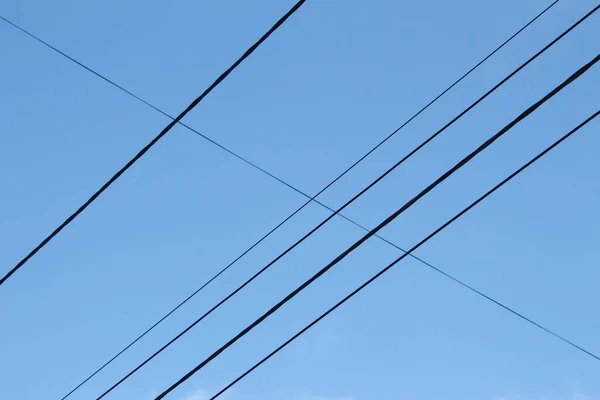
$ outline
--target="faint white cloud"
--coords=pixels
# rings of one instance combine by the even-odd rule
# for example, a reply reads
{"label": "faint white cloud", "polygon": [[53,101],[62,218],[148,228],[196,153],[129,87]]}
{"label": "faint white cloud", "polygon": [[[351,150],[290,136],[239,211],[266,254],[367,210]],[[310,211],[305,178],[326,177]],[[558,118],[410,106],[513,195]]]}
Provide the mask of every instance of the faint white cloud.
{"label": "faint white cloud", "polygon": [[204,391],[203,391],[200,390],[193,393],[187,395],[181,400],[208,400],[209,398]]}
{"label": "faint white cloud", "polygon": [[596,396],[592,396],[579,393],[576,393],[572,395],[571,400],[600,400],[600,397]]}
{"label": "faint white cloud", "polygon": [[549,395],[539,396],[531,398],[518,395],[510,396],[497,396],[492,398],[492,400],[600,400],[600,397],[598,396],[589,395],[577,392],[570,395],[564,396],[553,396]]}
{"label": "faint white cloud", "polygon": [[[208,400],[210,399],[212,395],[209,395],[207,391],[202,390],[198,390],[194,392],[192,392],[179,399],[180,400]],[[231,396],[231,392],[227,392],[217,398],[220,400],[231,400],[231,399],[236,396]]]}
{"label": "faint white cloud", "polygon": [[322,396],[314,396],[304,395],[298,397],[298,400],[355,400],[351,397],[345,396],[332,397]]}
{"label": "faint white cloud", "polygon": [[[352,397],[346,396],[336,396],[332,397],[326,396],[301,395],[294,397],[295,396],[286,397],[287,399],[302,400],[356,400]],[[203,390],[198,390],[198,391],[188,394],[179,400],[207,400],[211,397]],[[223,400],[229,399],[229,396],[224,395]],[[575,399],[578,400],[596,400],[594,399]]]}

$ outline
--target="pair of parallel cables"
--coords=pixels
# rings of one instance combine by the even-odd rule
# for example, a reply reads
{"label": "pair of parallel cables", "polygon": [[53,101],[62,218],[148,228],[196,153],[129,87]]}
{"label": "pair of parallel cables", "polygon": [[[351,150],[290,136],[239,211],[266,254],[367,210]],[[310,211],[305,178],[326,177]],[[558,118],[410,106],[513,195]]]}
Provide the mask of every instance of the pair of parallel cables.
{"label": "pair of parallel cables", "polygon": [[[158,396],[154,400],[160,400],[203,368],[227,349],[254,329],[280,308],[332,268],[365,242],[407,210],[413,205],[499,139],[520,122],[557,94],[584,74],[593,66],[600,61],[600,53],[551,91],[524,111],[504,127],[457,163],[414,197],[389,216],[311,277],[300,285],[236,335],[187,373]],[[576,132],[586,125],[600,114],[600,109],[585,120],[483,195],[430,234],[349,294],[270,354],[215,395],[213,399],[217,397],[260,365],[347,301],[380,277],[401,261],[486,198]],[[550,333],[580,350],[600,362],[600,357],[549,331]]]}
{"label": "pair of parallel cables", "polygon": [[[509,79],[521,69],[523,68],[530,62],[546,50],[552,45],[585,19],[597,10],[598,6],[596,8],[570,28],[564,33],[556,39],[549,45],[524,64],[513,73],[480,99],[434,135],[403,159],[392,168],[350,201],[336,211],[331,216],[293,246],[271,263],[233,293],[203,316],[200,320],[202,319],[213,311],[225,301],[236,293],[276,261],[305,239],[340,211],[352,202],[389,173],[424,146],[444,130],[486,97],[494,91],[501,85]],[[364,159],[406,125],[413,119],[417,117],[421,113],[453,87],[457,84],[501,48],[516,36],[523,30],[559,1],[556,1],[543,11],[514,35],[505,42],[463,76],[416,114],[399,128],[386,138],[359,160],[355,163],[337,178],[328,185],[315,196],[311,197],[301,192],[304,195],[309,198],[308,202],[285,220],[243,254],[218,274],[222,273],[240,258],[263,240],[280,226],[301,210],[305,205],[315,200],[314,198],[320,194],[338,180],[350,170]],[[303,2],[298,2],[296,6],[274,25],[274,27],[266,34],[252,47],[231,67],[208,89],[178,117],[162,131],[160,135],[140,152],[132,161],[121,170],[119,172],[112,180],[107,183],[109,185],[115,180],[134,162],[140,157],[153,145],[172,127],[176,123],[188,112],[200,101],[239,64],[250,54],[273,32],[290,16],[301,6]],[[218,276],[217,275],[201,288],[189,297],[183,302],[142,335],[121,352],[93,374],[90,378],[111,362],[113,360],[124,351],[166,318],[173,312],[187,301],[204,287]],[[107,79],[80,63],[46,43],[36,37],[35,38],[59,53],[77,63],[95,74],[108,81]],[[102,189],[83,206],[72,217],[73,218],[77,216],[88,205],[104,190],[109,186],[105,185]],[[160,112],[168,116],[168,115],[150,104],[122,88],[111,81],[108,82],[116,86],[154,108]],[[47,241],[36,248],[29,256],[24,259],[23,264],[36,252],[47,243]],[[483,294],[478,292],[474,289],[467,286],[471,290],[476,292],[488,299],[505,308],[507,308]],[[429,266],[433,268],[464,286],[466,285],[461,282],[430,265]],[[225,150],[233,154],[244,161],[249,163],[256,168],[260,168],[225,148]],[[379,229],[376,229],[374,233],[372,231],[368,233],[369,237],[376,234]],[[68,224],[73,219],[65,221],[66,223],[62,225],[58,231]],[[202,135],[204,137],[218,146],[222,148],[219,144]],[[261,169],[264,172],[270,175],[281,182],[282,181],[271,174]],[[49,238],[48,241],[59,232],[55,231]],[[194,325],[199,322],[199,320],[187,329],[182,334],[188,331]],[[529,320],[529,321],[545,330],[546,329]],[[404,253],[403,257],[407,255],[413,255],[409,253]],[[116,385],[105,393],[102,397],[115,387]],[[29,35],[34,36],[26,31],[23,31]],[[141,366],[132,371],[134,372],[138,370]],[[283,183],[291,187],[292,186],[284,182]],[[159,352],[165,349],[165,345]],[[155,353],[150,359],[156,355],[159,353]],[[143,365],[150,360],[148,360],[141,365]],[[361,227],[367,231],[367,229],[361,226]],[[292,187],[296,191],[300,191]],[[391,244],[387,239],[386,241]],[[120,384],[124,379],[119,382]],[[392,244],[395,247],[399,247]]]}

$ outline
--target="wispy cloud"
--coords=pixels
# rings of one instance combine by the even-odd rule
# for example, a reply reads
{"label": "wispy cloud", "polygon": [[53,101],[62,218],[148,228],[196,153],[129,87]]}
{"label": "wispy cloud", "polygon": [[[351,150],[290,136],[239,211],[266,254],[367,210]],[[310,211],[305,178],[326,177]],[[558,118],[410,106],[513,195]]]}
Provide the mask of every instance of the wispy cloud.
{"label": "wispy cloud", "polygon": [[181,400],[208,400],[209,398],[207,394],[203,391],[197,391],[195,392],[187,395]]}
{"label": "wispy cloud", "polygon": [[[213,395],[204,390],[198,390],[194,392],[192,392],[179,399],[180,400],[209,400],[212,396]],[[238,397],[236,396],[231,396],[231,392],[227,392],[217,398],[220,400],[233,400],[231,399]]]}
{"label": "wispy cloud", "polygon": [[[286,399],[299,400],[356,400],[352,397],[348,396],[325,396],[305,395],[295,396],[285,396]],[[202,390],[200,390],[190,393],[179,399],[180,400],[208,400],[210,397],[207,392]],[[223,400],[227,400],[232,399],[224,393]],[[578,399],[572,399],[575,400],[597,400],[595,399],[580,398]]]}
{"label": "wispy cloud", "polygon": [[596,396],[592,396],[579,393],[576,393],[572,395],[571,400],[600,400],[600,397]]}
{"label": "wispy cloud", "polygon": [[600,397],[581,393],[574,393],[570,395],[555,395],[557,396],[547,395],[535,397],[526,397],[518,395],[508,396],[497,396],[492,398],[492,400],[600,400]]}

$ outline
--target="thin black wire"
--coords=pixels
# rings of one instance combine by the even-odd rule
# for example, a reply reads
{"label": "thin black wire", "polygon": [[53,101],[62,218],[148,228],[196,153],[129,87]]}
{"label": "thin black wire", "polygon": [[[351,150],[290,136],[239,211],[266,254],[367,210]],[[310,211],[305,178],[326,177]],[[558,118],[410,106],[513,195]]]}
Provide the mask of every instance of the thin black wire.
{"label": "thin black wire", "polygon": [[[316,197],[341,178],[367,157],[391,138],[403,128],[427,109],[485,62],[559,2],[561,0],[554,0],[553,2],[485,57],[453,83],[438,95],[398,128],[381,141],[368,152],[348,168],[333,181],[313,197],[259,166],[248,159],[222,145],[209,137],[180,121],[177,121],[177,123],[235,157],[293,190],[305,197],[332,211],[334,210],[316,200]],[[166,112],[89,67],[72,57],[15,23],[0,15],[0,19],[47,47],[127,94],[168,118],[173,120],[176,119]]]}
{"label": "thin black wire", "polygon": [[[474,158],[501,137],[513,127],[581,76],[600,60],[600,53],[555,88],[523,112],[495,134],[461,160],[418,194],[389,216],[376,227],[353,244],[328,264],[299,286],[235,336],[191,370],[157,397],[154,400],[161,399],[192,376],[228,348],[252,330],[294,297],[370,238],[390,223],[410,207]],[[400,259],[406,257],[409,253],[404,253]]]}
{"label": "thin black wire", "polygon": [[[65,53],[54,46],[8,19],[0,15],[0,19],[69,60],[139,101],[177,123],[242,161],[309,199],[310,200],[283,221],[228,266],[225,270],[236,262],[248,252],[300,211],[308,204],[313,201],[331,211],[335,210],[315,199],[345,175],[357,165],[396,134],[409,123],[427,109],[440,98],[511,41],[530,25],[557,4],[561,0],[556,0],[542,11],[483,59],[405,122],[349,167],[314,196],[311,196],[235,152],[227,148],[209,137],[180,121],[181,117],[175,118],[169,114],[91,68]],[[23,260],[15,267],[17,269],[40,249],[36,248]],[[340,214],[340,216],[362,229],[366,229],[355,222]],[[10,271],[0,282],[1,285],[15,271]],[[198,292],[196,292],[180,304],[181,306]],[[46,243],[42,242],[41,247]]]}
{"label": "thin black wire", "polygon": [[[390,264],[385,268],[356,289],[278,347],[209,399],[214,400],[226,391],[243,379],[268,360],[323,319],[398,263],[455,221],[467,212],[526,169],[578,131],[590,122],[600,114],[600,109],[587,119],[510,175],[472,203],[458,214]],[[532,324],[565,343],[599,361],[600,357],[585,349],[562,336],[540,325],[532,320],[509,307],[486,295],[476,289],[465,283],[432,266],[435,271],[441,273],[476,294],[485,298],[527,322]]]}
{"label": "thin black wire", "polygon": [[[414,119],[465,78],[534,22],[553,7],[560,0],[556,0],[547,7],[468,71],[414,115],[399,128],[390,134],[318,193],[312,197],[257,165],[240,155],[223,146],[217,142],[180,121],[178,123],[225,151],[309,199],[310,200],[285,219],[216,275],[184,300],[107,362],[65,396],[63,400],[103,369],[173,313],[245,255],[278,229],[282,225],[299,212],[312,200],[333,212],[333,209],[317,200],[315,198],[347,173]],[[111,80],[65,53],[37,36],[0,15],[0,19],[71,61],[129,95],[170,119],[175,120],[172,116]],[[368,229],[344,216],[339,215],[364,230]],[[401,250],[398,246],[389,243]]]}
{"label": "thin black wire", "polygon": [[[373,148],[312,197],[245,158],[221,145],[217,142],[192,128],[182,122],[178,123],[227,152],[278,181],[309,199],[309,200],[282,221],[230,263],[166,314],[80,383],[61,399],[64,400],[79,388],[100,372],[122,354],[126,351],[207,286],[253,249],[313,201],[331,211],[336,212],[332,208],[315,199],[388,140],[470,74],[481,65],[556,4],[560,0],[556,0],[505,41],[431,101]],[[161,110],[76,60],[24,29],[0,16],[3,20],[55,51],[89,71],[169,118],[174,119],[165,112]],[[342,214],[338,215],[365,231],[369,231],[366,227],[350,219]],[[402,251],[406,251],[400,247],[377,235],[383,241]],[[426,264],[426,262],[412,255],[417,260]]]}
{"label": "thin black wire", "polygon": [[[539,18],[561,0],[556,0],[543,10],[463,75],[438,95],[409,119],[348,168],[334,180],[312,197],[304,192],[267,171],[251,161],[227,148],[179,120],[178,123],[194,133],[242,161],[302,195],[309,200],[270,231],[234,260],[155,323],[79,384],[61,399],[64,400],[80,387],[101,371],[136,343],[208,285],[273,233],[281,226],[298,213],[312,201],[322,206],[330,211],[335,212],[332,208],[320,202],[316,198],[387,141],[469,75]],[[42,39],[0,15],[0,19],[64,57],[141,102],[170,119],[175,120],[172,116],[111,80],[68,55]],[[366,227],[348,218],[342,214],[338,215],[365,231],[369,231]],[[383,241],[402,251],[406,251],[400,247],[377,235]],[[423,260],[411,255],[415,259],[426,264]]]}
{"label": "thin black wire", "polygon": [[[216,278],[216,276],[204,285],[204,286],[185,300],[178,306],[165,316],[149,329],[105,364],[98,370],[79,385],[63,398],[63,399],[67,397],[78,388],[90,379],[131,346],[166,318],[173,312],[186,302],[194,295],[214,279]],[[141,101],[145,103],[148,103],[134,95],[113,82],[100,75],[87,67],[38,38],[4,18],[0,16],[0,18],[37,40],[41,42],[57,52],[80,65],[91,72],[92,72],[108,82]],[[556,3],[556,1],[540,14],[493,52],[462,77],[430,103],[425,108],[420,111],[421,112],[428,107],[446,92],[459,82],[487,59],[507,43],[519,33]],[[308,195],[295,188],[271,174],[234,153],[215,142],[211,139],[203,135],[182,123],[180,121],[179,123],[218,146],[237,157],[269,175],[300,193],[306,197],[310,198]],[[381,237],[379,238],[402,251],[406,251],[398,246]],[[172,117],[153,106],[149,104],[148,105],[172,119]],[[353,221],[349,221],[366,231],[368,229]],[[411,255],[413,257],[423,263],[431,267],[433,267],[423,260]],[[317,203],[333,211],[332,209],[317,201]],[[389,139],[390,136],[383,141]],[[342,215],[343,218],[348,219],[347,218]],[[278,229],[279,225],[274,229]],[[236,259],[232,264],[238,260]],[[314,198],[310,199],[314,201]],[[358,163],[357,161],[354,166]]]}
{"label": "thin black wire", "polygon": [[[393,136],[406,125],[423,112],[481,65],[555,5],[561,0],[556,0],[542,11],[494,50],[414,115],[399,128],[386,137],[367,153],[347,169],[318,193],[312,197],[299,189],[288,183],[242,156],[225,147],[214,140],[182,122],[176,122],[218,147],[242,161],[309,199],[310,200],[274,228],[239,257],[231,263],[221,272],[210,280],[207,284],[211,283],[218,276],[270,235],[312,201],[313,201],[331,211],[335,211],[315,198],[347,173]],[[139,101],[172,120],[176,119],[159,108],[128,90],[72,57],[22,27],[0,15],[0,19],[69,60]],[[96,371],[77,387],[73,391],[86,382],[149,332],[206,286],[205,284],[182,302],[125,348]],[[366,228],[342,215],[339,215],[365,231]],[[63,399],[69,396],[73,392],[69,392]]]}
{"label": "thin black wire", "polygon": [[[425,141],[413,150],[352,198],[318,225],[275,258],[236,289],[220,301],[172,339],[155,352],[103,393],[97,400],[101,399],[117,387],[158,355],[222,305],[242,290],[279,260],[309,237],[324,225],[336,215],[352,203],[403,163],[473,108],[528,64],[545,51],[577,25],[574,25],[555,39],[493,88],[481,97],[470,106]],[[372,231],[365,229],[370,235]]]}
{"label": "thin black wire", "polygon": [[306,0],[300,0],[282,17],[256,42],[224,72],[196,99],[181,113],[162,130],[158,135],[143,148],[80,207],[39,244],[24,258],[11,269],[0,281],[0,286],[30,259],[93,202],[99,196],[153,146],[176,124],[211,92],[215,88],[236,68],[248,57],[274,32],[292,15],[304,4]]}

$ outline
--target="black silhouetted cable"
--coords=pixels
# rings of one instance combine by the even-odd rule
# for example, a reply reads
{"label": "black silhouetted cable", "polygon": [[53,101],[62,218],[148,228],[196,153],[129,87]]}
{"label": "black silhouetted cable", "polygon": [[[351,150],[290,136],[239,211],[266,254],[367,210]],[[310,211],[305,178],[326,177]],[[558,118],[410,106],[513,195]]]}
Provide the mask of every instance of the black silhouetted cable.
{"label": "black silhouetted cable", "polygon": [[[586,72],[600,60],[600,55],[597,55],[549,93],[522,113],[516,118],[450,169],[422,191],[383,221],[375,228],[353,244],[327,265],[298,287],[252,323],[199,364],[166,390],[154,399],[161,399],[192,376],[215,358],[261,323],[299,293],[324,274],[377,232],[386,226],[428,193],[496,141],[518,123],[524,119],[574,81]],[[424,242],[424,240],[397,259],[400,260],[407,256]],[[427,240],[442,229],[441,227],[425,239]],[[377,277],[395,264],[394,262],[372,280]],[[455,219],[462,215],[460,213]]]}
{"label": "black silhouetted cable", "polygon": [[[307,206],[310,202],[314,202],[333,212],[335,210],[316,199],[320,195],[381,146],[463,80],[549,10],[561,0],[556,0],[548,6],[464,74],[427,104],[397,129],[381,141],[314,196],[309,195],[237,153],[227,148],[214,140],[182,122],[178,120],[179,124],[235,157],[302,195],[309,200],[287,217],[213,277],[190,295],[105,363],[80,383],[61,399],[64,400],[136,343],[197,294],[273,233]],[[0,19],[47,47],[122,91],[170,119],[175,120],[172,116],[89,67],[70,56],[44,40],[0,15]],[[369,231],[366,227],[341,214],[338,215],[365,231]],[[377,236],[384,241],[402,251],[402,248],[381,237]],[[426,262],[411,255],[420,262],[427,264]]]}
{"label": "black silhouetted cable", "polygon": [[[312,201],[313,201],[333,212],[333,209],[317,200],[316,197],[322,193],[357,165],[414,119],[436,102],[440,98],[468,76],[482,64],[511,41],[530,25],[553,7],[560,0],[556,0],[547,7],[463,75],[420,110],[400,127],[389,135],[318,193],[312,197],[301,190],[288,183],[254,163],[180,121],[178,123],[206,140],[237,158],[304,196],[309,200],[265,235],[212,278],[180,303],[173,309],[135,339],[62,398],[65,399],[107,366],[152,330],[224,272],[273,233],[281,226],[298,213]],[[82,63],[30,32],[4,17],[0,16],[2,20],[49,48],[105,81],[174,121],[172,116],[89,67]],[[368,229],[340,214],[340,216],[364,230]],[[401,248],[384,239],[383,240],[401,250]]]}
{"label": "black silhouetted cable", "polygon": [[[510,42],[533,23],[547,12],[561,0],[555,0],[532,19],[459,78],[415,114],[400,127],[394,131],[347,169],[341,174],[325,188],[320,191],[316,196],[311,196],[296,187],[264,169],[248,159],[222,145],[216,141],[184,123],[178,120],[177,123],[233,156],[307,198],[328,209],[334,211],[330,207],[316,200],[316,197],[342,177],[401,130],[406,125],[421,114],[490,58]],[[0,19],[35,40],[113,86],[156,111],[171,120],[176,120],[171,115],[110,79],[60,50],[46,41],[8,19],[0,15]],[[298,209],[296,213],[302,210]]]}
{"label": "black silhouetted cable", "polygon": [[199,103],[216,87],[236,68],[248,57],[274,32],[292,15],[304,4],[306,0],[300,0],[282,17],[255,43],[223,73],[197,98],[181,113],[172,121],[151,141],[142,149],[81,206],[60,225],[25,257],[10,270],[5,276],[0,279],[0,286],[9,278],[72,221],[82,212],[113,183],[151,148],[176,124]]}
{"label": "black silhouetted cable", "polygon": [[[478,204],[541,158],[568,138],[574,134],[590,122],[600,114],[599,110],[590,117],[562,137],[480,197],[456,215],[382,270],[356,289],[278,347],[209,399],[214,400],[247,376],[272,357],[310,329],[355,295],[381,276],[390,269],[458,219]],[[469,285],[434,267],[431,267],[474,293],[485,298],[518,317],[542,330],[579,351],[600,361],[600,357],[551,330],[540,325],[522,314],[486,295]]]}
{"label": "black silhouetted cable", "polygon": [[[362,157],[316,195],[312,197],[242,156],[234,152],[212,139],[180,121],[197,103],[192,105],[179,116],[175,118],[142,98],[72,57],[35,35],[6,18],[0,15],[0,19],[71,61],[144,104],[191,131],[230,154],[304,196],[311,200],[294,213],[288,219],[297,213],[311,201],[315,201],[333,212],[331,208],[315,200],[316,197],[347,173],[398,132],[401,127],[388,136]],[[159,136],[145,148],[125,167],[120,171],[79,209],[33,250],[0,280],[0,285],[42,248],[92,202],[100,194],[140,157],[173,126],[166,128]],[[419,111],[403,125],[406,125],[424,111],[503,47],[561,0],[556,0],[487,56]],[[213,84],[201,97],[204,97],[217,85]],[[278,230],[279,225],[273,231]],[[228,70],[227,74],[232,71]]]}
{"label": "black silhouetted cable", "polygon": [[[245,158],[221,145],[213,140],[181,122],[178,123],[239,159],[259,170],[309,199],[309,200],[282,221],[204,284],[181,302],[105,363],[80,383],[61,399],[63,400],[96,375],[136,343],[197,294],[278,229],[313,201],[331,211],[336,212],[332,208],[315,199],[392,137],[459,83],[535,21],[545,13],[560,0],[557,0],[550,5],[536,16],[478,63],[442,92],[378,144],[312,197]],[[166,113],[94,71],[78,62],[54,47],[9,21],[6,21],[67,58],[89,70],[103,79],[153,108],[167,117],[172,118]],[[368,231],[366,227],[348,218],[342,214],[337,214],[363,230]],[[384,241],[402,251],[402,248],[381,237],[377,236]],[[425,263],[425,261],[415,258],[419,261]]]}
{"label": "black silhouetted cable", "polygon": [[[140,364],[111,387],[100,396],[98,400],[102,398],[126,380],[190,330],[235,295],[257,278],[279,260],[309,237],[324,225],[336,215],[352,203],[407,160],[436,137],[467,113],[532,61],[544,52],[577,25],[573,25],[569,29],[559,36],[537,53],[525,63],[514,71],[452,120],[422,143],[356,195],[309,232],[256,273],[190,325]],[[365,228],[369,235],[373,232]]]}
{"label": "black silhouetted cable", "polygon": [[[531,20],[446,89],[415,114],[400,127],[385,138],[320,191],[315,196],[311,196],[266,170],[251,161],[180,121],[185,114],[175,118],[169,114],[91,68],[60,50],[56,47],[6,18],[0,15],[0,19],[69,60],[139,101],[196,134],[235,157],[309,199],[310,200],[283,221],[258,242],[255,246],[275,231],[312,201],[313,201],[333,212],[335,210],[315,199],[324,191],[336,182],[397,133],[405,126],[418,116],[486,61],[560,1],[555,0]],[[78,215],[88,206],[84,206],[68,219],[26,257],[13,268],[0,282],[1,284],[25,263]],[[341,215],[339,216],[364,229],[365,228]],[[124,171],[120,171],[113,179],[116,180]],[[89,204],[96,198],[94,197],[89,200]],[[109,181],[107,188],[113,182]]]}
{"label": "black silhouetted cable", "polygon": [[235,336],[208,357],[158,396],[155,400],[161,399],[200,370],[224,351],[252,330],[294,297],[333,267],[362,244],[386,226],[444,181],[505,134],[513,127],[581,76],[600,60],[600,55],[597,55],[550,92],[523,112],[508,124],[438,178],[387,218],[344,251],[328,264],[299,286]]}

